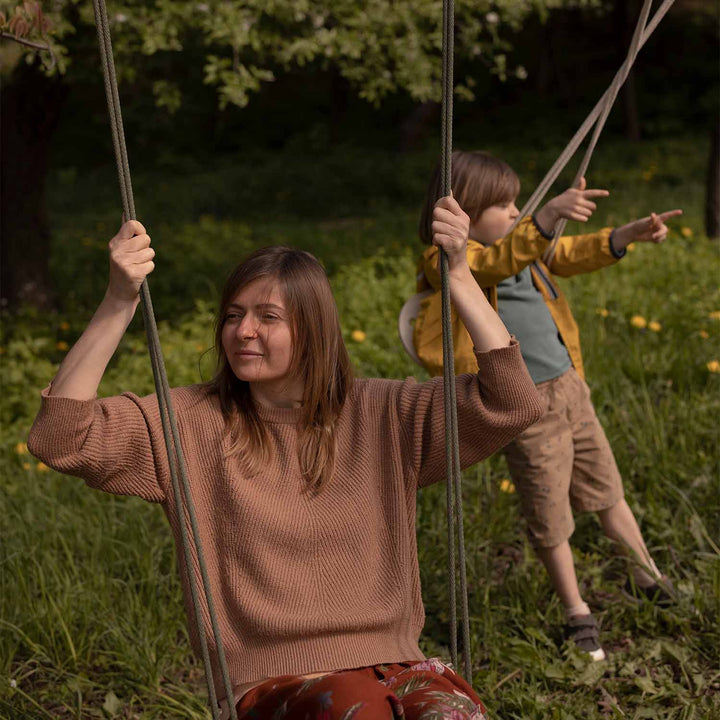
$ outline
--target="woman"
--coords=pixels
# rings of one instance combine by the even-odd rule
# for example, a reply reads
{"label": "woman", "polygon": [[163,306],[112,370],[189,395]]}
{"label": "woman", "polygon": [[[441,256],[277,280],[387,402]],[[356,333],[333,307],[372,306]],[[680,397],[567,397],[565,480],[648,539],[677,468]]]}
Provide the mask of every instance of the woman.
{"label": "woman", "polygon": [[[443,381],[353,379],[330,286],[320,264],[307,253],[278,247],[259,250],[239,265],[226,283],[217,323],[218,372],[211,383],[172,390],[207,565],[239,717],[336,718],[413,718],[431,702],[448,717],[482,718],[485,708],[469,686],[438,660],[425,660],[417,644],[424,620],[415,538],[415,499],[417,488],[444,478]],[[131,395],[100,399],[94,396],[103,373],[137,307],[139,286],[154,266],[150,239],[139,222],[128,222],[111,242],[110,282],[103,302],[42,398],[42,405],[27,444],[33,453],[55,469],[82,477],[93,488],[162,503],[178,544],[181,529],[174,508],[156,398]],[[449,254],[451,299],[474,340],[480,372],[456,379],[462,467],[469,466],[496,451],[539,416],[542,409],[516,346],[470,274],[465,255],[469,219],[450,196],[437,202],[433,240]],[[178,553],[188,610],[188,576],[182,553]],[[191,643],[198,652],[197,630],[191,625]]]}

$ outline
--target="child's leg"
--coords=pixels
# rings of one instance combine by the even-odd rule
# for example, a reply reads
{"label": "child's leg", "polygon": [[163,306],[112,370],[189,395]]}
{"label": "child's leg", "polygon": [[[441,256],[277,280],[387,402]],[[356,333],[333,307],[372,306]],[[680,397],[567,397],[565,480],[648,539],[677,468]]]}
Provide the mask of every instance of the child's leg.
{"label": "child's leg", "polygon": [[550,577],[553,587],[565,609],[568,618],[580,615],[585,615],[590,613],[589,607],[584,601],[579,590],[571,547],[567,540],[553,547],[536,547],[535,549]]}
{"label": "child's leg", "polygon": [[661,576],[648,551],[635,518],[624,498],[621,477],[607,438],[592,405],[589,388],[574,372],[571,376],[576,386],[567,388],[577,399],[572,406],[571,421],[573,428],[575,454],[573,476],[570,491],[573,508],[582,511],[597,512],[605,534],[631,553],[637,563],[633,571],[636,583],[642,587],[652,586]]}
{"label": "child's leg", "polygon": [[511,442],[504,450],[511,476],[520,496],[522,513],[527,523],[527,530],[530,541],[548,572],[553,586],[565,609],[567,617],[590,614],[590,610],[580,594],[569,539],[575,529],[569,495],[574,462],[573,431],[568,421],[566,394],[563,390],[568,381],[567,374],[536,386],[546,408],[543,417]]}
{"label": "child's leg", "polygon": [[646,546],[636,520],[630,508],[624,498],[608,509],[599,511],[598,515],[604,531],[609,538],[615,541],[622,547],[628,550],[637,563],[633,568],[633,574],[636,584],[642,587],[650,587],[663,577],[654,562]]}

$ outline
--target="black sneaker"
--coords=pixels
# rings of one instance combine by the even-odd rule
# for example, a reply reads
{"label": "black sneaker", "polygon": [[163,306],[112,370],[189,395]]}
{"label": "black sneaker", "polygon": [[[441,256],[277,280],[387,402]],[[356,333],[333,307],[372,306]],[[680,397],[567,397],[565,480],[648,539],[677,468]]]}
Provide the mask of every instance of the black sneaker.
{"label": "black sneaker", "polygon": [[660,580],[647,587],[643,587],[635,583],[632,577],[628,578],[623,588],[624,594],[632,600],[648,601],[662,608],[667,608],[677,603],[677,593],[670,579],[666,576],[662,576]]}
{"label": "black sneaker", "polygon": [[592,614],[577,616],[571,617],[565,626],[565,639],[572,640],[578,649],[589,656],[594,661],[600,661],[605,659],[606,655],[599,641],[599,626],[596,620]]}

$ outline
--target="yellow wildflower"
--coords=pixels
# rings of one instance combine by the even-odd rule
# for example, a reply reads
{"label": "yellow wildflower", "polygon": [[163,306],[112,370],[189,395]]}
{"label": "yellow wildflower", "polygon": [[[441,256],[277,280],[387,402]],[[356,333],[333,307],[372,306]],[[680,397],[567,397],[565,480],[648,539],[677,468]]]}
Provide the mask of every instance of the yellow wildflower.
{"label": "yellow wildflower", "polygon": [[50,469],[47,465],[42,462],[38,462],[36,465],[36,469],[40,472],[46,472]]}
{"label": "yellow wildflower", "polygon": [[609,316],[609,311],[605,308],[597,308],[595,313],[604,318],[605,318]]}
{"label": "yellow wildflower", "polygon": [[660,323],[656,321],[651,321],[648,323],[648,327],[651,331],[655,332],[659,332],[660,331],[662,327]]}
{"label": "yellow wildflower", "polygon": [[86,237],[81,240],[82,245],[87,247],[92,246],[93,242],[92,238]]}
{"label": "yellow wildflower", "polygon": [[508,479],[503,479],[500,484],[500,491],[510,494],[515,492],[515,487],[513,483]]}
{"label": "yellow wildflower", "polygon": [[711,319],[716,320],[720,320],[720,310],[716,310],[718,311],[713,311],[708,314],[708,318]]}
{"label": "yellow wildflower", "polygon": [[357,342],[364,342],[366,339],[366,333],[361,330],[354,330],[351,334],[352,339]]}
{"label": "yellow wildflower", "polygon": [[67,342],[63,341],[60,341],[56,343],[56,348],[61,351],[66,352],[69,348],[69,346]]}
{"label": "yellow wildflower", "polygon": [[708,332],[704,330],[700,330],[699,332],[699,336],[703,339],[707,339],[709,338],[709,334]]}
{"label": "yellow wildflower", "polygon": [[198,343],[195,347],[197,351],[202,351],[205,349],[203,345]]}
{"label": "yellow wildflower", "polygon": [[24,462],[22,465],[23,469],[26,470],[30,470],[31,467],[29,462]]}
{"label": "yellow wildflower", "polygon": [[681,232],[682,236],[686,238],[690,238],[693,236],[693,232],[691,228],[687,227],[682,227]]}
{"label": "yellow wildflower", "polygon": [[630,323],[633,327],[641,329],[647,327],[647,321],[643,316],[639,315],[635,315],[630,319]]}
{"label": "yellow wildflower", "polygon": [[70,324],[66,321],[62,321],[59,325],[60,330],[65,331],[69,330],[70,328]]}
{"label": "yellow wildflower", "polygon": [[630,252],[633,252],[636,248],[636,247],[635,243],[630,243],[626,246],[626,250]]}
{"label": "yellow wildflower", "polygon": [[706,366],[709,372],[716,373],[720,373],[720,360],[712,360],[707,363]]}
{"label": "yellow wildflower", "polygon": [[28,454],[28,450],[27,445],[26,443],[18,443],[15,447],[15,452],[19,455],[24,455]]}
{"label": "yellow wildflower", "polygon": [[2,355],[6,353],[6,349],[2,346],[0,346],[0,355]]}
{"label": "yellow wildflower", "polygon": [[654,171],[651,169],[642,172],[642,178],[647,182],[651,180],[654,175]]}

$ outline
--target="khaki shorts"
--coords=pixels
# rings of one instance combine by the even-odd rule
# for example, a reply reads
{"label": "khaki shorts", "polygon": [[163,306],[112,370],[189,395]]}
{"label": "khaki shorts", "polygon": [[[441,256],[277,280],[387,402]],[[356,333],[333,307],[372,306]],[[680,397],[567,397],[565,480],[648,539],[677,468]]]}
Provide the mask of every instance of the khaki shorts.
{"label": "khaki shorts", "polygon": [[511,442],[504,450],[511,476],[521,499],[522,512],[527,522],[530,541],[535,547],[553,547],[570,538],[575,526],[572,511],[600,511],[611,507],[623,498],[622,481],[612,451],[592,405],[588,386],[572,368],[559,377],[536,385],[546,409],[542,418]]}

